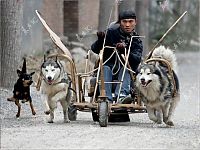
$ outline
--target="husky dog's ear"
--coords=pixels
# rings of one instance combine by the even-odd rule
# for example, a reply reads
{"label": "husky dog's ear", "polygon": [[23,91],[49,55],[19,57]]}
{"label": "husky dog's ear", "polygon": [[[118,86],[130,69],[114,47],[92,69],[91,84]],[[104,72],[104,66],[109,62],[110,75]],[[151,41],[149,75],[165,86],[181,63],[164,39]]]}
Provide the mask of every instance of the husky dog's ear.
{"label": "husky dog's ear", "polygon": [[150,63],[148,62],[147,64],[145,61],[141,61],[140,65],[138,66],[144,66]]}
{"label": "husky dog's ear", "polygon": [[160,77],[161,77],[161,73],[158,68],[155,68],[154,73],[155,74],[159,76]]}
{"label": "husky dog's ear", "polygon": [[24,56],[23,60],[24,58],[22,69],[22,73],[27,73],[26,68],[26,58]]}
{"label": "husky dog's ear", "polygon": [[136,77],[138,75],[140,71],[140,67],[138,67],[135,72]]}
{"label": "husky dog's ear", "polygon": [[19,77],[22,73],[22,70],[21,72],[18,68],[17,71],[17,73]]}
{"label": "husky dog's ear", "polygon": [[29,74],[32,76],[35,72],[33,72]]}
{"label": "husky dog's ear", "polygon": [[151,65],[153,69],[154,74],[158,75],[160,77],[161,76],[161,72],[159,68],[159,64],[160,63],[156,62],[152,64]]}
{"label": "husky dog's ear", "polygon": [[142,62],[141,62],[136,70],[135,74],[138,75],[139,74],[141,69],[144,65],[146,63]]}
{"label": "husky dog's ear", "polygon": [[142,61],[139,65],[138,68],[138,70],[146,64],[146,63]]}
{"label": "husky dog's ear", "polygon": [[44,62],[46,62],[46,55],[44,55]]}
{"label": "husky dog's ear", "polygon": [[140,65],[142,65],[147,64],[143,61],[141,61]]}

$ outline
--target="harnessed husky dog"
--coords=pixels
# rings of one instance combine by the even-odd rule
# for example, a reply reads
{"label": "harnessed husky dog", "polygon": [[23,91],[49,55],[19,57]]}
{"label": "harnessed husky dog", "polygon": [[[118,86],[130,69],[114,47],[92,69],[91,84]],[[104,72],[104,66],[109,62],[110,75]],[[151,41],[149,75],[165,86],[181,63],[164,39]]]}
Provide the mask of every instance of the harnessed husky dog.
{"label": "harnessed husky dog", "polygon": [[139,72],[136,77],[136,86],[139,92],[141,99],[144,103],[146,106],[149,118],[151,120],[159,124],[163,122],[161,121],[163,120],[165,124],[170,126],[174,126],[174,124],[171,118],[173,114],[176,107],[177,103],[180,99],[179,86],[178,78],[176,74],[176,59],[175,55],[172,50],[168,49],[167,50],[164,46],[160,46],[154,50],[153,55],[152,53],[152,58],[148,60],[138,68],[138,72]]}
{"label": "harnessed husky dog", "polygon": [[53,123],[54,115],[54,111],[57,106],[57,102],[59,101],[63,109],[64,118],[64,122],[66,123],[70,122],[69,118],[68,117],[68,109],[70,102],[71,90],[69,90],[70,86],[70,82],[71,83],[67,74],[67,73],[64,72],[64,70],[63,66],[60,61],[57,60],[57,56],[55,61],[53,58],[48,58],[47,60],[44,56],[44,61],[41,66],[41,74],[43,79],[41,85],[41,93],[45,95],[46,103],[47,110],[45,112],[47,115],[50,114],[50,119],[49,117],[48,123]]}

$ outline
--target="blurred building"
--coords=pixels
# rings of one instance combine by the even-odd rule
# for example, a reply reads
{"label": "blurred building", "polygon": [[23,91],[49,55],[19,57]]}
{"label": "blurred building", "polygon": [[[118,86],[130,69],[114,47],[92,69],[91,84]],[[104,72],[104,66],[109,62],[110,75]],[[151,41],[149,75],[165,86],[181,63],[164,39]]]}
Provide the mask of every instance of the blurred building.
{"label": "blurred building", "polygon": [[22,31],[23,39],[23,54],[35,54],[40,53],[43,48],[43,41],[50,39],[48,34],[41,24],[35,13],[36,9],[40,11],[43,17],[51,28],[57,35],[61,37],[65,36],[69,38],[70,41],[74,41],[83,42],[84,40],[83,38],[87,36],[91,33],[98,28],[99,0],[94,0],[96,1],[90,0],[28,0],[24,2],[24,14]]}
{"label": "blurred building", "polygon": [[[141,2],[134,0],[128,0],[124,1],[118,0],[82,0],[25,0],[24,3],[24,11],[23,28],[22,26],[23,34],[23,52],[26,54],[37,54],[43,52],[43,49],[49,49],[43,46],[50,47],[47,43],[51,42],[50,38],[48,34],[41,24],[35,12],[36,9],[40,11],[43,17],[51,28],[60,38],[67,37],[69,41],[75,41],[83,43],[89,48],[92,43],[96,38],[96,30],[105,30],[107,26],[112,7],[113,9],[110,22],[117,20],[118,16],[118,10],[127,9],[135,9],[135,5],[147,6],[145,7],[140,7],[141,9],[135,11],[140,11],[144,9],[148,10],[148,0],[145,0]],[[148,27],[142,28],[142,22],[148,19],[147,15],[145,19],[144,15],[148,14],[148,11],[143,11],[138,13],[139,23],[140,28],[136,27],[140,35],[146,35]]]}

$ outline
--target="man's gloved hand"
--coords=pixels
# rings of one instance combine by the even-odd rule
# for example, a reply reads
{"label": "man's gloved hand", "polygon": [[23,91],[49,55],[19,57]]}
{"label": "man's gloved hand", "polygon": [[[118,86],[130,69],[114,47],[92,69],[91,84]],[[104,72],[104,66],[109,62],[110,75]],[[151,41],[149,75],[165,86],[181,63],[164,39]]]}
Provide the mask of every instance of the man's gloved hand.
{"label": "man's gloved hand", "polygon": [[117,43],[116,45],[116,49],[117,49],[119,53],[124,54],[126,45],[124,44],[126,43]]}
{"label": "man's gloved hand", "polygon": [[99,40],[103,41],[105,36],[105,33],[102,31],[98,31],[97,34],[98,40]]}

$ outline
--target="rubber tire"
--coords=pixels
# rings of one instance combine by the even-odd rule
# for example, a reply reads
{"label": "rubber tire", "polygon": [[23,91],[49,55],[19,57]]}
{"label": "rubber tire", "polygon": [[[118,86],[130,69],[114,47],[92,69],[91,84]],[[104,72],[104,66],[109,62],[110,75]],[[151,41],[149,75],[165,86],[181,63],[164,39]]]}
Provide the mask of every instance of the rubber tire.
{"label": "rubber tire", "polygon": [[68,108],[68,116],[70,121],[76,121],[77,119],[77,110],[75,106],[72,105],[74,104],[70,104]]}
{"label": "rubber tire", "polygon": [[108,102],[104,101],[103,101],[99,103],[98,104],[98,109],[99,123],[101,127],[107,127],[109,115],[108,117]]}

